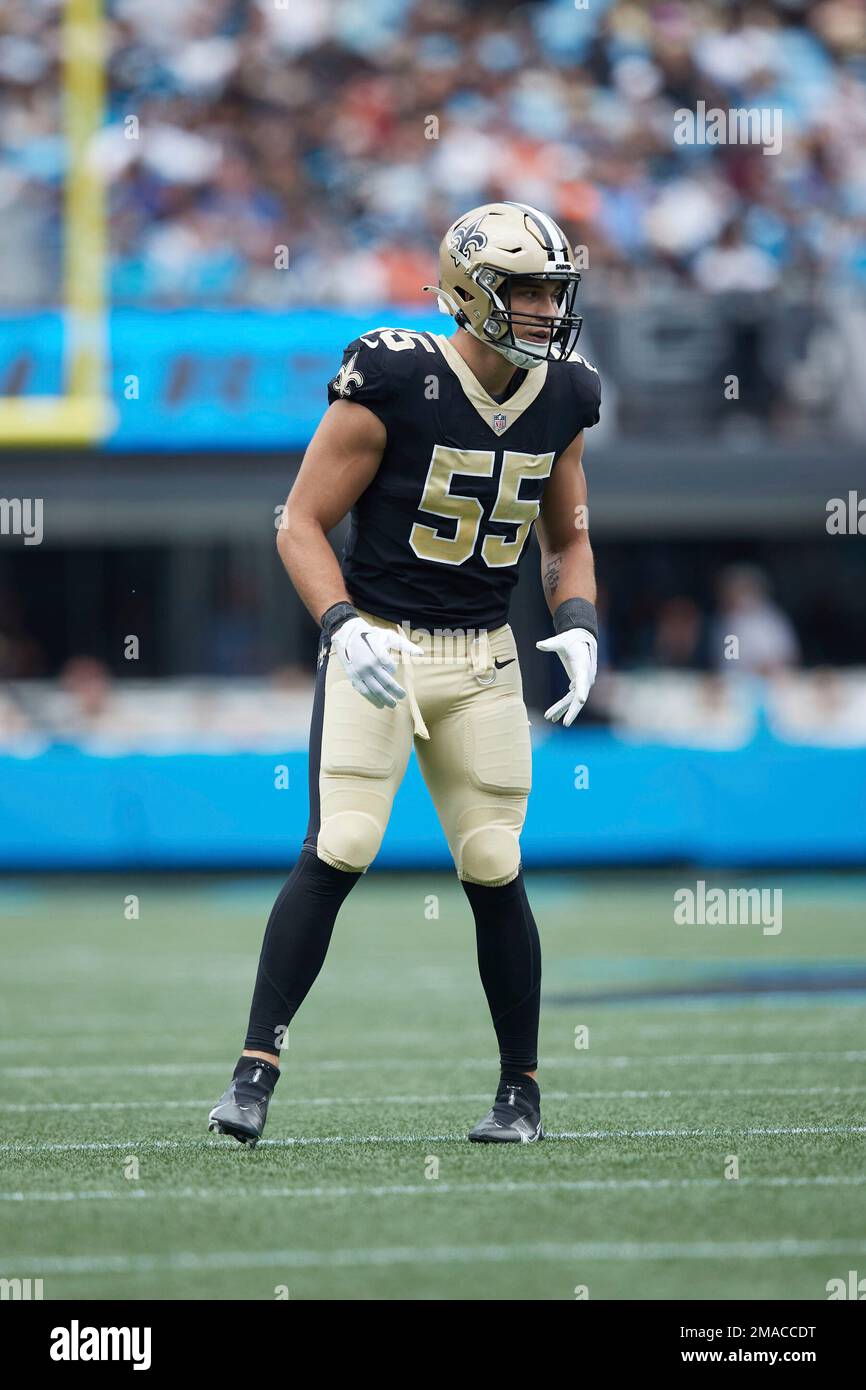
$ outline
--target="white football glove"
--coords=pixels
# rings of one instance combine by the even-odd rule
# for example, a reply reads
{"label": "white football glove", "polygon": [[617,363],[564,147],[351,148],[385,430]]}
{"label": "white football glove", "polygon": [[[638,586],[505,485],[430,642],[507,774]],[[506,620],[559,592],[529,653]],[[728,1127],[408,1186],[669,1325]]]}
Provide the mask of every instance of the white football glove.
{"label": "white football glove", "polygon": [[423,656],[423,648],[413,643],[400,631],[372,626],[359,616],[350,619],[341,625],[333,635],[331,641],[341,660],[354,689],[378,708],[395,707],[397,700],[404,698],[406,693],[392,677],[397,665],[389,654],[393,649]]}
{"label": "white football glove", "polygon": [[569,692],[546,711],[544,718],[555,722],[561,718],[564,726],[569,728],[585,703],[597,674],[597,640],[590,632],[582,628],[573,628],[536,643],[537,649],[558,654],[569,676]]}

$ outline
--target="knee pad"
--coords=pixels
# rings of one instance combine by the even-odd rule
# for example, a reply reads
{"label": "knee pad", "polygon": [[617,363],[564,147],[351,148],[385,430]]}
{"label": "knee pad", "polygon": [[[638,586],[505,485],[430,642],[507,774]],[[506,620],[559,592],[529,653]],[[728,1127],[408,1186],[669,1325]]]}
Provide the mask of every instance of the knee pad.
{"label": "knee pad", "polygon": [[520,867],[519,829],[503,825],[486,825],[471,831],[461,843],[457,865],[458,875],[462,880],[489,886],[502,886],[516,877]]}
{"label": "knee pad", "polygon": [[353,872],[364,872],[374,858],[383,839],[384,827],[373,816],[358,810],[347,810],[323,818],[318,834],[316,850],[318,857],[336,868]]}

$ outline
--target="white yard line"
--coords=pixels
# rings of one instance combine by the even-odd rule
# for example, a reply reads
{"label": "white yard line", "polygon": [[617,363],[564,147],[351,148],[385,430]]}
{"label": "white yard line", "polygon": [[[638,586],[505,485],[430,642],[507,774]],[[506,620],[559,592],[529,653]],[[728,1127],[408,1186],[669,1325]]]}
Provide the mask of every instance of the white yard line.
{"label": "white yard line", "polygon": [[567,1262],[572,1264],[594,1260],[623,1261],[705,1260],[712,1261],[863,1256],[866,1252],[866,1240],[854,1238],[841,1240],[803,1240],[785,1237],[773,1240],[730,1242],[554,1242],[517,1244],[337,1249],[331,1251],[276,1249],[253,1252],[217,1251],[206,1254],[186,1250],[169,1254],[15,1255],[15,1267],[32,1271],[38,1278],[47,1275],[212,1271],[255,1268],[283,1270],[317,1268],[385,1267],[402,1264],[422,1266],[485,1263]]}
{"label": "white yard line", "polygon": [[[815,1135],[866,1134],[866,1125],[836,1125],[725,1127],[666,1129],[616,1129],[552,1132],[545,1133],[548,1140],[600,1140],[622,1138],[678,1138]],[[0,1151],[14,1153],[90,1152],[125,1150],[131,1152],[152,1149],[187,1149],[219,1142],[206,1139],[151,1139],[138,1136],[119,1141],[40,1141],[30,1142],[8,1141],[0,1143]],[[428,1144],[466,1141],[465,1133],[435,1134],[345,1135],[265,1139],[258,1141],[261,1146],[285,1147],[364,1143],[387,1144]]]}
{"label": "white yard line", "polygon": [[193,1200],[218,1202],[248,1199],[298,1199],[418,1196],[430,1194],[521,1194],[554,1192],[651,1191],[753,1187],[785,1188],[855,1186],[866,1184],[865,1175],[818,1175],[807,1177],[786,1176],[742,1178],[735,1181],[719,1178],[641,1179],[584,1179],[580,1180],[460,1182],[455,1184],[434,1180],[420,1184],[349,1186],[300,1186],[191,1187],[165,1190],[154,1188],[60,1190],[55,1192],[0,1191],[0,1201],[13,1202],[73,1203],[79,1201]]}
{"label": "white yard line", "polygon": [[[58,1037],[62,1037],[65,1047],[79,1047],[88,1051],[115,1046],[118,1028],[129,1029],[129,1018],[122,1018],[108,1024],[102,1032],[77,1033],[75,1020],[52,1026],[50,1031],[37,1036],[0,1039],[0,1053],[11,1054],[36,1050],[52,1051],[58,1049]],[[685,1030],[691,1038],[696,1035],[715,1037],[722,1032],[730,1032],[733,1021],[727,1012],[723,1018],[710,1020],[685,1017],[666,1023],[637,1023],[625,1018],[614,1023],[610,1020],[594,1023],[593,1028],[595,1039],[617,1040],[625,1033],[634,1038],[658,1038],[681,1035]],[[824,1033],[828,1032],[826,1008],[821,1007],[820,1016],[813,1019],[798,1018],[794,1024],[788,1014],[781,1012],[777,1019],[759,1019],[737,1018],[736,1029],[752,1036],[770,1035],[795,1026],[798,1034],[806,1032]],[[865,1001],[861,1004],[833,1005],[833,1023],[837,1024],[842,1011],[861,1017],[866,1009]],[[148,1041],[163,1046],[166,1041],[184,1041],[188,1035],[162,1030]],[[402,1037],[404,1032],[396,1025],[395,1034]]]}
{"label": "white yard line", "polygon": [[[866,1084],[848,1086],[805,1086],[801,1087],[707,1088],[590,1091],[580,1090],[556,1091],[544,1090],[544,1101],[661,1099],[679,1097],[736,1096],[816,1096],[861,1094],[866,1091]],[[56,1101],[0,1103],[0,1110],[7,1113],[118,1111],[160,1109],[207,1109],[213,1105],[213,1097],[201,1099],[150,1099],[146,1100],[63,1102]],[[290,1094],[276,1101],[275,1110],[287,1105],[294,1107],[323,1107],[354,1105],[414,1105],[480,1103],[490,1100],[490,1091],[476,1093],[411,1095],[399,1094],[379,1096],[301,1097]]]}
{"label": "white yard line", "polygon": [[[866,1062],[866,1051],[813,1051],[799,1050],[780,1052],[702,1053],[659,1055],[654,1054],[594,1056],[584,1051],[576,1052],[574,1057],[549,1057],[540,1061],[540,1069],[567,1068],[573,1070],[595,1066],[618,1068],[658,1065],[730,1065],[745,1064],[776,1065],[809,1061]],[[228,1062],[219,1061],[181,1063],[12,1066],[0,1067],[0,1075],[24,1079],[55,1076],[108,1075],[173,1075],[184,1076],[197,1073],[228,1073]],[[416,1059],[393,1056],[319,1060],[291,1055],[290,1063],[311,1072],[421,1069],[427,1072],[437,1066],[451,1071],[482,1069],[492,1073],[497,1070],[496,1060],[490,1057],[473,1059],[420,1057]]]}

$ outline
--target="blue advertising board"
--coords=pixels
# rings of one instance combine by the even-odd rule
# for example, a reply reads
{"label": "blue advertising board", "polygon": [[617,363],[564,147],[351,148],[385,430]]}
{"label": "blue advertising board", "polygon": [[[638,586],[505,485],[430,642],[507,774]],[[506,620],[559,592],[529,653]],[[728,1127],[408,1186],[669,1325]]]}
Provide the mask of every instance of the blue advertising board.
{"label": "blue advertising board", "polygon": [[[383,325],[449,332],[449,321],[437,312],[387,306],[352,314],[311,310],[272,312],[242,309],[234,311],[115,309],[109,323],[110,359],[106,385],[115,417],[103,447],[113,450],[299,450],[305,447],[327,404],[326,386],[339,367],[344,347],[361,333]],[[58,312],[0,316],[0,395],[55,397],[62,393],[63,317]]]}

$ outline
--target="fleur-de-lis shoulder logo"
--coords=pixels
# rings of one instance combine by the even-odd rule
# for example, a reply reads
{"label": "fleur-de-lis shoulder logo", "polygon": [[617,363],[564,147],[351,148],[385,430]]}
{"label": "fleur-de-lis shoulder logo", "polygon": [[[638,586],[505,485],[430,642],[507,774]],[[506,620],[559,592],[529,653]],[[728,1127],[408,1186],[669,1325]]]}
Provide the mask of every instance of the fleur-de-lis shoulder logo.
{"label": "fleur-de-lis shoulder logo", "polygon": [[455,228],[448,238],[448,249],[456,266],[468,267],[470,263],[470,254],[473,250],[480,251],[487,245],[487,236],[479,229],[481,220],[480,216],[471,223],[466,223]]}
{"label": "fleur-de-lis shoulder logo", "polygon": [[357,351],[347,362],[342,365],[332,384],[333,389],[336,394],[343,398],[350,396],[353,390],[363,385],[364,377],[360,371],[355,369],[355,364],[358,356]]}

